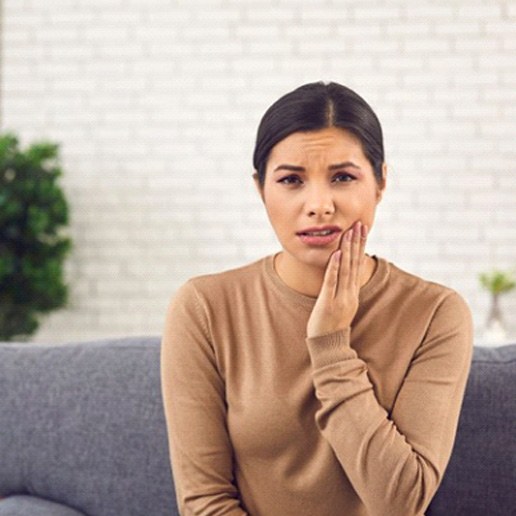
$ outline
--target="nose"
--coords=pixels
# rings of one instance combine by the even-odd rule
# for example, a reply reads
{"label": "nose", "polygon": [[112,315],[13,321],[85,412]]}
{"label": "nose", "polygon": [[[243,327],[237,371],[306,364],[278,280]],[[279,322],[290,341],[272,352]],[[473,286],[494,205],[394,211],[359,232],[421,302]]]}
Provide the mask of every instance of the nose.
{"label": "nose", "polygon": [[331,215],[335,212],[335,206],[332,193],[328,187],[313,185],[310,189],[306,203],[306,209],[309,216],[314,217],[314,216]]}

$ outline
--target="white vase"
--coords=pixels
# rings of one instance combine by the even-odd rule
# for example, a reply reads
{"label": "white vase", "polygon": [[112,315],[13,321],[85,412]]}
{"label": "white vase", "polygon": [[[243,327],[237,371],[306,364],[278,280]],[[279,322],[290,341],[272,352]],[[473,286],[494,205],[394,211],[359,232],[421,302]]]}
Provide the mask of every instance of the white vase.
{"label": "white vase", "polygon": [[507,334],[499,304],[499,294],[493,294],[491,301],[491,305],[484,331],[484,340],[490,343],[501,343],[505,341],[507,337]]}

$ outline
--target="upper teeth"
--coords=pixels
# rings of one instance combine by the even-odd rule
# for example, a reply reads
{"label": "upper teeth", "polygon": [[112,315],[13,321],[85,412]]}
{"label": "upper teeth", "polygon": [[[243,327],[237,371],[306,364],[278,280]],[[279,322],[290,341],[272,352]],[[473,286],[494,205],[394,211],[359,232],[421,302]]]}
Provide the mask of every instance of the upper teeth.
{"label": "upper teeth", "polygon": [[325,231],[320,231],[310,232],[306,233],[309,235],[320,236],[324,236],[329,234],[333,231],[331,230],[323,230]]}

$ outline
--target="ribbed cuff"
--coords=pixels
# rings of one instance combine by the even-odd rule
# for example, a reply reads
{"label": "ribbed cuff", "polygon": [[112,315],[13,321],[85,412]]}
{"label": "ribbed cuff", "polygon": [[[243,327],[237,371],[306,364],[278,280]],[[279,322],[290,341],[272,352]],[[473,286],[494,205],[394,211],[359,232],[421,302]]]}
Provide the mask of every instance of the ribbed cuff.
{"label": "ribbed cuff", "polygon": [[310,338],[306,338],[306,341],[312,364],[315,369],[336,363],[340,361],[357,358],[357,354],[350,346],[350,342],[351,328],[346,329],[320,336]]}

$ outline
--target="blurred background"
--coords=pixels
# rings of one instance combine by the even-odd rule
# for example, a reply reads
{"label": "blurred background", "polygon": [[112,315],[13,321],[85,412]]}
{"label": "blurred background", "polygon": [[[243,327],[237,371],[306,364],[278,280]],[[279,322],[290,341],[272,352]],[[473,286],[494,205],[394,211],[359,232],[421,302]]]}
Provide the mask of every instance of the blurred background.
{"label": "blurred background", "polygon": [[[368,244],[368,253],[380,255],[409,271],[457,289],[470,303],[477,331],[482,331],[491,298],[479,283],[478,273],[495,269],[516,271],[516,0],[268,0],[45,0],[5,0],[1,1],[0,130],[16,132],[23,145],[42,138],[59,143],[63,173],[61,180],[70,208],[69,232],[74,244],[65,268],[70,291],[68,306],[44,318],[32,341],[65,341],[111,336],[161,334],[168,302],[177,288],[191,276],[224,270],[248,263],[280,250],[252,181],[252,154],[257,127],[263,113],[279,96],[308,81],[337,81],[354,89],[372,105],[383,125],[390,181]],[[509,334],[516,335],[516,295],[513,290],[501,300]]]}

